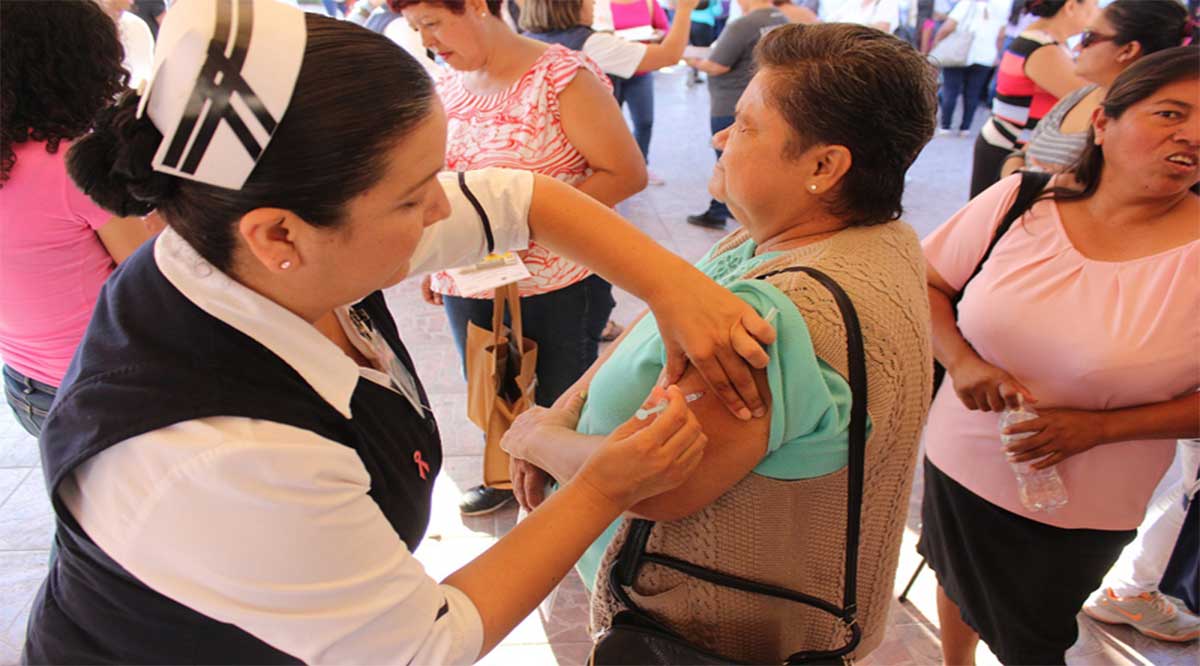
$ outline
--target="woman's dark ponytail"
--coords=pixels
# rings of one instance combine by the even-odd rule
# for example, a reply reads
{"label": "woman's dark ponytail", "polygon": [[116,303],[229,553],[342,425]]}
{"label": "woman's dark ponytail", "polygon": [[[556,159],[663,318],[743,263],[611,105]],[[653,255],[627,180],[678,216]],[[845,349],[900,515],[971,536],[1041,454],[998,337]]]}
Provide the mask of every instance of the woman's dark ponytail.
{"label": "woman's dark ponytail", "polygon": [[116,106],[103,110],[97,117],[94,131],[75,143],[67,153],[68,172],[78,187],[102,207],[119,216],[145,215],[157,208],[170,197],[175,185],[175,177],[154,171],[151,163],[162,137],[148,117],[136,118],[139,97],[130,90]]}

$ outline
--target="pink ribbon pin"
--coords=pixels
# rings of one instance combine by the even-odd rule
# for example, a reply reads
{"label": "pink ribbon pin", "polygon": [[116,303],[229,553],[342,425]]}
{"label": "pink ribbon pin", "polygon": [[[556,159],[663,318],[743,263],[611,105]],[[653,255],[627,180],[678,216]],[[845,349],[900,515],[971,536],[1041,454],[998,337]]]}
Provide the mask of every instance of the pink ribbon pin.
{"label": "pink ribbon pin", "polygon": [[427,479],[427,474],[431,468],[430,465],[423,460],[420,450],[413,453],[413,461],[417,464],[420,477],[423,481]]}

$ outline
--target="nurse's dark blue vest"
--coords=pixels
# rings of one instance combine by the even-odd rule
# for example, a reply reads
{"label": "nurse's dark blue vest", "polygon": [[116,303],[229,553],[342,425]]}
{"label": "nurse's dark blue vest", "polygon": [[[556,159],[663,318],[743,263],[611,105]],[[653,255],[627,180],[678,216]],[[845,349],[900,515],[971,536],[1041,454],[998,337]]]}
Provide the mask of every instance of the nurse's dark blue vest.
{"label": "nurse's dark blue vest", "polygon": [[[352,419],[345,419],[290,367],[261,344],[198,308],[166,279],[155,264],[152,243],[147,243],[119,268],[103,287],[92,321],[60,389],[40,440],[44,468],[57,519],[57,555],[32,609],[24,659],[32,664],[297,664],[297,659],[268,645],[235,626],[212,619],[150,589],[110,558],[86,535],[57,496],[60,483],[82,463],[125,439],[188,420],[220,415],[264,419],[305,429],[355,450],[372,478],[369,494],[411,551],[417,547],[428,525],[432,487],[442,459],[436,422],[421,415],[400,395],[361,377],[351,400]],[[414,369],[380,291],[353,307],[368,319],[410,371]],[[418,382],[422,402],[429,403]],[[155,545],[169,551],[172,543]]]}
{"label": "nurse's dark blue vest", "polygon": [[582,51],[587,40],[595,32],[590,26],[578,25],[565,30],[542,33],[525,32],[525,36],[547,43],[558,44],[575,51]]}

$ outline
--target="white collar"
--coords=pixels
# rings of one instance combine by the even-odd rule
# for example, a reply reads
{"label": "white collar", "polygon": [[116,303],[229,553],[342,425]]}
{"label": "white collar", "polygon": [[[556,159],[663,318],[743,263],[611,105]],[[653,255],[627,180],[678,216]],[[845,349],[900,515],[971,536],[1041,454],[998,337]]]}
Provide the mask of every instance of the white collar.
{"label": "white collar", "polygon": [[261,344],[290,366],[327,402],[347,418],[352,418],[350,407],[351,399],[360,378],[359,366],[336,345],[305,320],[278,304],[234,280],[204,259],[176,232],[167,227],[155,240],[154,255],[157,266],[170,283],[201,310],[236,329]]}

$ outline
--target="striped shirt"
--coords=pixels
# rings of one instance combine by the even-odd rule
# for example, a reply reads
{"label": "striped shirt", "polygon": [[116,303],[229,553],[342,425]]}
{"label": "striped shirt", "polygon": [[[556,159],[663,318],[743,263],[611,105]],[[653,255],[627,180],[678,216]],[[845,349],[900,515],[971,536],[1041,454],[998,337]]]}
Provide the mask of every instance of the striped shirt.
{"label": "striped shirt", "polygon": [[993,115],[982,131],[983,138],[990,144],[1011,150],[1016,148],[1024,130],[1034,130],[1039,120],[1057,103],[1057,98],[1034,82],[1025,72],[1026,62],[1033,53],[1042,47],[1058,44],[1052,37],[1042,31],[1028,31],[1014,40],[1002,57],[997,76],[996,95],[993,105]]}
{"label": "striped shirt", "polygon": [[1056,172],[1063,171],[1077,160],[1087,146],[1088,131],[1065,133],[1061,131],[1064,118],[1084,99],[1099,87],[1093,84],[1076,90],[1061,100],[1048,112],[1035,129],[1025,149],[1027,169],[1046,170]]}

